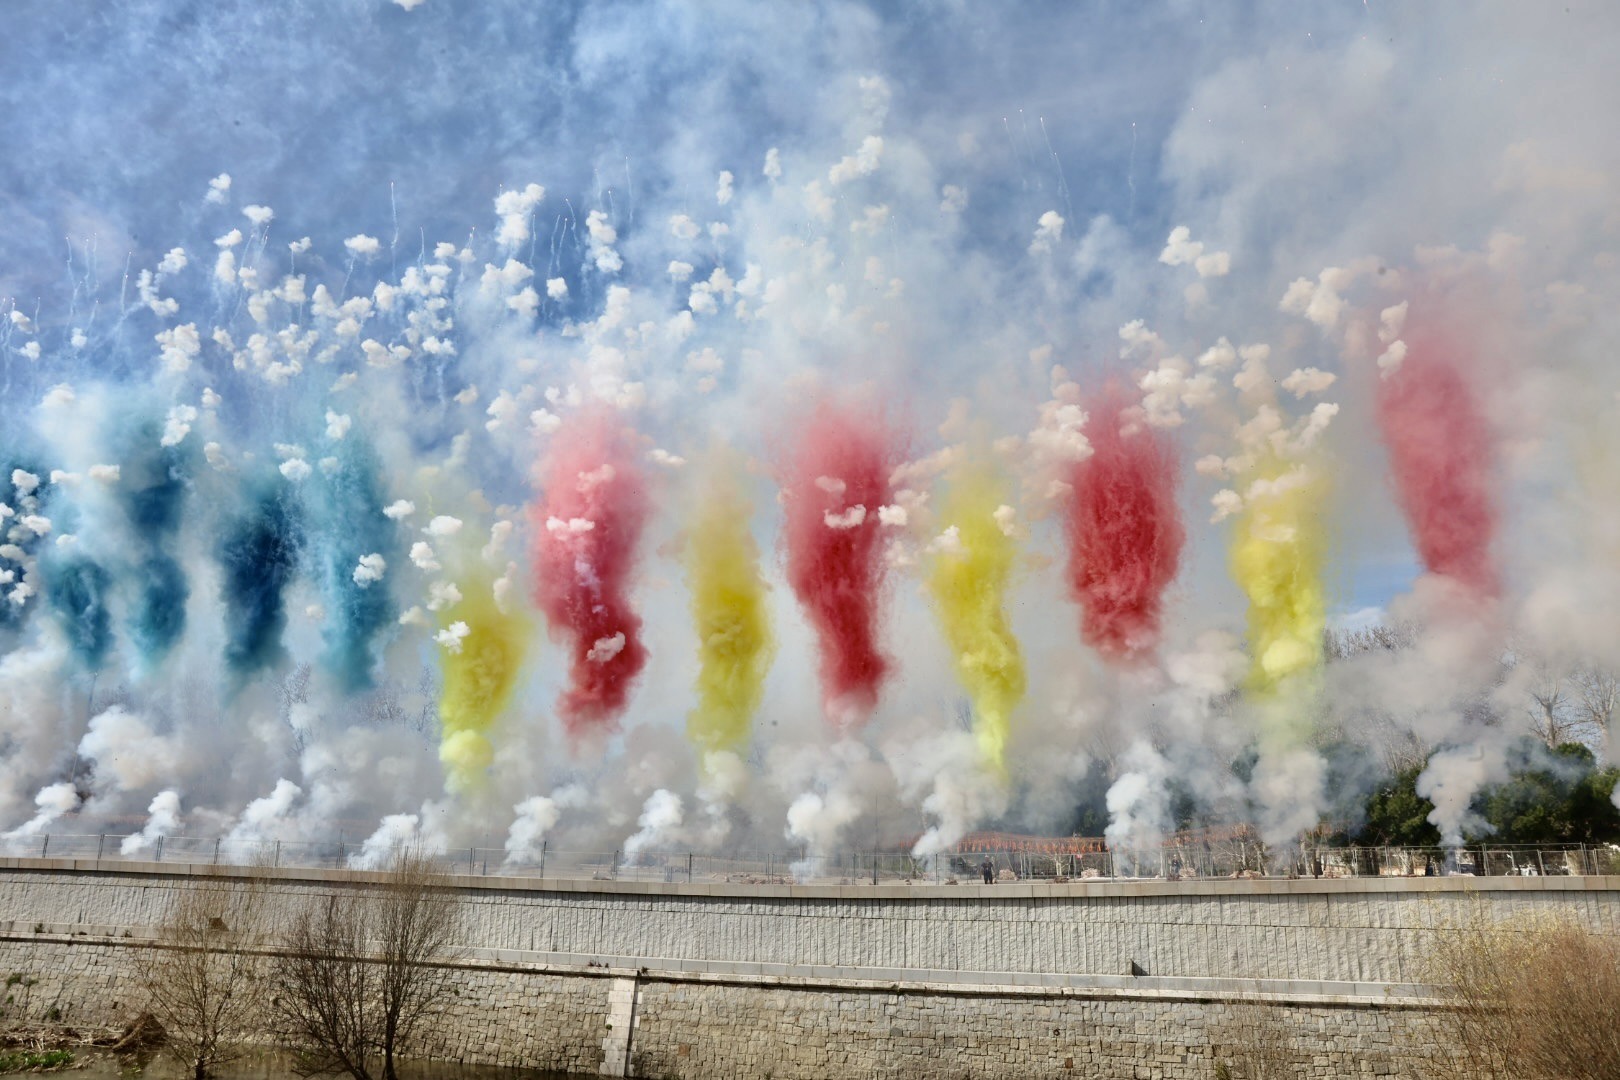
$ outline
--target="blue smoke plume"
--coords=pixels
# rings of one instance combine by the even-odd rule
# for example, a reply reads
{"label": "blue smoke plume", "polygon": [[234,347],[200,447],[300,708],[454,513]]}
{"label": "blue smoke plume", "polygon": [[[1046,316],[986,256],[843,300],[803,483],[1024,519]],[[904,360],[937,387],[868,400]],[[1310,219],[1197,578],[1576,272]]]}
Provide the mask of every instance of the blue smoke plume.
{"label": "blue smoke plume", "polygon": [[137,587],[135,608],[130,623],[130,633],[142,657],[150,665],[163,657],[179,640],[185,629],[186,605],[190,592],[188,580],[180,563],[162,552],[151,555],[134,570]]}
{"label": "blue smoke plume", "polygon": [[190,586],[182,565],[171,552],[180,528],[188,485],[183,452],[177,447],[161,447],[156,425],[148,425],[140,432],[139,449],[124,457],[120,487],[124,512],[137,542],[137,562],[132,571],[136,587],[129,629],[145,666],[158,664],[184,633]]}
{"label": "blue smoke plume", "polygon": [[386,581],[357,582],[354,573],[362,556],[380,554],[389,566],[398,566],[396,527],[383,513],[385,502],[376,455],[370,446],[357,438],[346,439],[336,467],[327,472],[320,489],[319,556],[322,592],[326,607],[324,664],[346,693],[371,688],[383,632],[395,627],[396,609]]}
{"label": "blue smoke plume", "polygon": [[254,497],[245,513],[226,526],[218,551],[226,626],[225,663],[240,684],[260,671],[278,665],[286,656],[281,638],[287,622],[283,593],[295,575],[303,543],[302,518],[292,493],[281,483]]}
{"label": "blue smoke plume", "polygon": [[103,665],[113,640],[108,604],[111,576],[100,564],[83,557],[71,556],[61,561],[47,564],[44,573],[45,589],[50,607],[55,612],[72,651],[85,669],[95,672]]}

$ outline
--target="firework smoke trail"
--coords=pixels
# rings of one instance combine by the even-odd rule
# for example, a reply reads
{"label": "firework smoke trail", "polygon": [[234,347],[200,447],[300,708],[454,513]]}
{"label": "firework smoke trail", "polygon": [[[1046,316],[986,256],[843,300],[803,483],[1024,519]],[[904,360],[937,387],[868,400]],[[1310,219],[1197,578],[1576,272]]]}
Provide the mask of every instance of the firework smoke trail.
{"label": "firework smoke trail", "polygon": [[880,652],[877,639],[884,572],[879,546],[879,509],[888,499],[892,451],[876,410],[844,410],[822,403],[804,427],[785,469],[784,487],[786,575],[817,636],[824,711],[830,723],[841,733],[865,721],[875,707],[882,683],[891,670],[891,661]]}
{"label": "firework smoke trail", "polygon": [[1326,545],[1322,520],[1323,483],[1306,464],[1288,466],[1274,459],[1258,464],[1236,523],[1230,553],[1230,572],[1248,600],[1248,644],[1251,660],[1248,688],[1259,699],[1271,697],[1288,679],[1314,670],[1321,664],[1327,605],[1322,576]]}
{"label": "firework smoke trail", "polygon": [[753,509],[742,487],[735,463],[724,457],[716,457],[697,516],[689,530],[684,557],[693,620],[698,640],[699,670],[696,685],[697,701],[687,718],[687,734],[702,756],[717,751],[745,751],[752,721],[763,697],[764,681],[775,653],[767,606],[768,589],[760,574],[758,547],[749,528]]}
{"label": "firework smoke trail", "polygon": [[1094,453],[1070,467],[1065,526],[1070,548],[1067,577],[1071,594],[1082,609],[1082,639],[1110,663],[1132,664],[1152,655],[1160,639],[1164,592],[1177,573],[1186,536],[1177,501],[1177,455],[1164,434],[1128,417],[1131,401],[1122,387],[1110,380],[1094,405],[1085,431]]}
{"label": "firework smoke trail", "polygon": [[576,413],[555,433],[544,467],[544,499],[534,510],[535,601],[547,618],[553,636],[567,643],[570,654],[570,681],[559,702],[559,711],[570,736],[576,738],[593,729],[612,728],[625,708],[634,682],[648,658],[641,636],[642,621],[632,608],[628,594],[639,539],[650,509],[644,476],[615,414],[605,409]]}
{"label": "firework smoke trail", "polygon": [[346,438],[331,470],[324,470],[320,490],[318,541],[322,592],[326,608],[324,661],[345,693],[370,688],[381,634],[394,626],[396,611],[385,579],[388,566],[397,563],[396,527],[383,513],[385,503],[376,456],[371,447],[353,436]]}
{"label": "firework smoke trail", "polygon": [[442,732],[439,756],[445,770],[447,790],[460,794],[475,788],[494,758],[490,732],[509,700],[520,677],[531,628],[522,616],[504,611],[495,596],[493,582],[483,577],[463,583],[464,598],[442,619],[447,635],[442,664],[443,687],[439,708]]}
{"label": "firework smoke trail", "polygon": [[1377,417],[1381,433],[1389,451],[1395,491],[1410,528],[1419,555],[1427,571],[1453,579],[1478,597],[1496,596],[1500,577],[1491,551],[1499,519],[1492,483],[1493,441],[1473,388],[1460,369],[1456,346],[1440,338],[1409,338],[1404,361],[1381,377],[1377,397]]}
{"label": "firework smoke trail", "polygon": [[955,672],[973,703],[975,740],[984,763],[997,774],[1005,773],[1004,756],[1012,717],[1026,691],[1026,674],[1020,647],[1011,630],[1005,610],[1005,599],[1018,551],[1010,507],[1003,503],[1004,487],[991,468],[967,466],[952,477],[941,516],[944,533],[931,544],[927,586],[950,649]]}
{"label": "firework smoke trail", "polygon": [[301,515],[289,486],[278,481],[252,495],[245,510],[226,526],[217,551],[222,573],[221,587],[226,629],[225,662],[238,687],[259,672],[279,664],[286,654],[281,639],[287,623],[284,594],[295,575],[304,540]]}

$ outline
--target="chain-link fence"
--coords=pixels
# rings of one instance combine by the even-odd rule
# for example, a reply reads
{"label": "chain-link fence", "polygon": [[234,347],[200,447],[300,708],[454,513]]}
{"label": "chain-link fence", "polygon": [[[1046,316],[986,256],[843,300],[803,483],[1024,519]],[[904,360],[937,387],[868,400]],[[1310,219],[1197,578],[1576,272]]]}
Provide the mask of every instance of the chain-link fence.
{"label": "chain-link fence", "polygon": [[[1247,840],[1172,842],[1153,848],[1114,848],[1099,843],[1056,840],[997,850],[983,846],[926,857],[891,851],[847,851],[833,854],[793,851],[707,853],[552,849],[547,843],[516,858],[503,848],[473,846],[442,853],[448,871],[479,876],[515,876],[541,879],[756,884],[969,884],[990,881],[1186,880],[1255,877],[1317,878],[1468,875],[1487,876],[1610,875],[1620,873],[1620,845],[1478,846],[1447,848],[1339,847],[1303,845],[1280,850]],[[366,869],[384,861],[388,851],[355,841],[316,842],[130,835],[50,833],[12,837],[0,842],[0,852],[15,857],[249,866]]]}

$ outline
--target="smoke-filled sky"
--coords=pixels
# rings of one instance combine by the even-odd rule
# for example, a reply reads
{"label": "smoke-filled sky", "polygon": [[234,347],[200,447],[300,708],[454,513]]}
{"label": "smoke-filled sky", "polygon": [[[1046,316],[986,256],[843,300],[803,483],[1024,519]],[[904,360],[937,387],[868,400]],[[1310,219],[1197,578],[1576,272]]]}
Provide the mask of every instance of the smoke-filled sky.
{"label": "smoke-filled sky", "polygon": [[[914,837],[925,855],[978,826],[1065,829],[1082,782],[1103,769],[1113,840],[1149,844],[1169,827],[1172,797],[1283,843],[1344,809],[1394,741],[1434,751],[1421,783],[1448,838],[1470,828],[1469,798],[1507,770],[1510,724],[1531,669],[1620,664],[1620,524],[1613,361],[1620,266],[1619,15],[1605,3],[1460,5],[804,3],[60,2],[12,4],[0,48],[0,588],[0,828],[39,833],[70,812],[130,819],[140,845],[166,833],[321,839],[342,828],[460,843],[502,836],[518,861],[540,845],[836,848],[858,836]],[[1412,647],[1325,664],[1322,630],[1388,619],[1412,628]]]}

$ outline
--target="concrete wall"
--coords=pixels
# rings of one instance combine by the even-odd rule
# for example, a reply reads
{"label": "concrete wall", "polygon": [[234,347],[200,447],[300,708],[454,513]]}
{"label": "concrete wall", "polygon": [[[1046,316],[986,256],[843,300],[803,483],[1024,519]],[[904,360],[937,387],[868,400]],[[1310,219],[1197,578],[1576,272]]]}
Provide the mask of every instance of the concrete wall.
{"label": "concrete wall", "polygon": [[[1413,1029],[1437,1022],[1437,1004],[1419,983],[1422,957],[1435,942],[1482,913],[1494,919],[1558,912],[1606,934],[1620,933],[1620,880],[1585,878],[1267,880],[929,887],[772,887],[551,882],[460,877],[468,950],[455,961],[467,974],[432,1054],[449,1059],[647,1076],[1020,1076],[1049,1071],[1085,1076],[1209,1077],[1219,1047],[1260,1037],[1285,1044],[1310,1076],[1421,1075],[1421,1062],[1398,1059]],[[128,961],[175,893],[198,876],[232,872],[168,865],[0,860],[0,971],[19,974],[3,1019],[36,1021],[51,1013],[85,1024],[116,1025],[138,1010]],[[366,884],[371,874],[283,869],[271,885],[288,899]]]}

